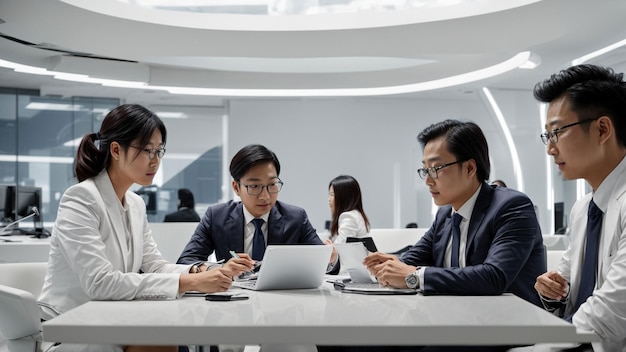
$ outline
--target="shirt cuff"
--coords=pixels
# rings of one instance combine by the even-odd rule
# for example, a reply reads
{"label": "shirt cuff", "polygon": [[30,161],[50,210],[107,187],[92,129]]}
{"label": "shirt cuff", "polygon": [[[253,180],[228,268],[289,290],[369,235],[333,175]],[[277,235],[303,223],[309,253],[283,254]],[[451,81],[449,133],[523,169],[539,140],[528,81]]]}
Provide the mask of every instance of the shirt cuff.
{"label": "shirt cuff", "polygon": [[418,279],[418,283],[419,282],[418,286],[418,290],[420,290],[421,291],[424,286],[424,279],[425,271],[427,267],[421,267],[417,269],[419,281]]}

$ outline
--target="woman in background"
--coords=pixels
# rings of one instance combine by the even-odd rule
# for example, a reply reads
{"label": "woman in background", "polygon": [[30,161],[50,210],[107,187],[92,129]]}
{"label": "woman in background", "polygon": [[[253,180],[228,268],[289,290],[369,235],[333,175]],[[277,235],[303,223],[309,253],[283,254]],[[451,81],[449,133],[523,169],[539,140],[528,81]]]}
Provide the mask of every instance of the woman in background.
{"label": "woman in background", "polygon": [[340,175],[329,182],[329,206],[331,211],[332,217],[330,228],[330,240],[334,243],[345,243],[348,237],[368,237],[370,226],[369,221],[363,209],[361,192],[360,187],[357,181],[354,177],[346,175]]}
{"label": "woman in background", "polygon": [[[167,262],[160,253],[148,227],[145,204],[140,196],[128,189],[134,184],[151,185],[165,153],[166,129],[163,123],[154,113],[139,105],[128,104],[117,107],[107,114],[98,133],[87,133],[80,143],[75,161],[75,172],[79,182],[66,190],[59,204],[57,218],[52,232],[48,269],[39,301],[42,320],[49,320],[90,300],[133,300],[176,299],[187,291],[215,292],[227,290],[231,285],[233,276],[252,268],[253,262],[248,258],[232,260],[221,268],[205,271],[205,265],[178,265]],[[178,346],[136,346],[60,344],[52,349],[90,351],[176,351]]]}

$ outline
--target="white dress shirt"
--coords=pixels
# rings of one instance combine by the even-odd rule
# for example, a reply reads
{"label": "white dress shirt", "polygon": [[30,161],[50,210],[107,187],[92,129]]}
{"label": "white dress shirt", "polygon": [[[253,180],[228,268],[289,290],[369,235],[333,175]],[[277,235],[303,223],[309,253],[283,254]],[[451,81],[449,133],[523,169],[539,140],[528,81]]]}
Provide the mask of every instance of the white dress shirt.
{"label": "white dress shirt", "polygon": [[598,189],[577,201],[572,208],[570,216],[571,241],[558,266],[558,272],[567,279],[570,284],[569,298],[566,303],[564,315],[569,315],[574,308],[572,297],[577,297],[580,281],[580,274],[586,239],[587,210],[591,199],[604,212],[599,248],[596,287],[592,295],[579,308],[573,316],[572,323],[579,329],[594,331],[604,339],[601,344],[594,343],[594,351],[626,351],[626,158],[624,158],[612,172],[603,180]]}

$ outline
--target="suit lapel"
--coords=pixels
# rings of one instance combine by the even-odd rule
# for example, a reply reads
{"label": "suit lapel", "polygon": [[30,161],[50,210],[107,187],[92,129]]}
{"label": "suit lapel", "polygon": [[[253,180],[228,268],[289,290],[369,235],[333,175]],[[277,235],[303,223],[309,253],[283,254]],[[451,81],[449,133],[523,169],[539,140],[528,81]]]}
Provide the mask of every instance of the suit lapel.
{"label": "suit lapel", "polygon": [[490,186],[483,182],[481,185],[481,189],[476,200],[469,223],[465,251],[466,265],[472,265],[470,258],[467,254],[472,249],[474,240],[477,234],[477,231],[485,217],[487,209],[489,209],[493,190]]}
{"label": "suit lapel", "polygon": [[225,233],[228,238],[229,247],[236,252],[240,253],[244,253],[244,236],[245,218],[243,212],[243,203],[240,202],[231,212],[225,224]]}
{"label": "suit lapel", "polygon": [[444,261],[446,250],[447,245],[450,241],[452,224],[451,207],[447,207],[444,223],[443,221],[443,229],[441,239],[440,241],[435,241],[433,248],[434,255],[433,256],[435,259],[435,267],[444,267]]}
{"label": "suit lapel", "polygon": [[128,247],[126,242],[125,233],[123,226],[124,222],[119,211],[120,203],[114,190],[108,174],[105,170],[95,177],[95,183],[101,194],[106,205],[106,211],[110,221],[111,226],[114,232],[114,237],[116,238],[116,242],[120,249],[123,255],[121,257],[124,268],[128,268],[127,258],[124,254],[128,252]]}
{"label": "suit lapel", "polygon": [[282,243],[282,237],[284,233],[283,226],[284,228],[284,224],[282,220],[282,215],[278,209],[276,204],[271,210],[268,219],[268,240],[267,245],[271,244]]}

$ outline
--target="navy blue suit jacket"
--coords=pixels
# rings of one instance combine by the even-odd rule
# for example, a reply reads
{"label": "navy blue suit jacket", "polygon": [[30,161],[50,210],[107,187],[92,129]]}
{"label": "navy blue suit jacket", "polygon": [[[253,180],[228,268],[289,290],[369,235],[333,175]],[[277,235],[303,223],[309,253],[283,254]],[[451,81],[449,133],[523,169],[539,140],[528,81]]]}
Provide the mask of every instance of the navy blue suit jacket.
{"label": "navy blue suit jacket", "polygon": [[[207,260],[208,256],[215,251],[217,260],[227,260],[231,258],[229,251],[232,250],[239,253],[244,252],[244,225],[243,203],[230,201],[229,202],[215,205],[208,208],[202,219],[178,260],[182,264],[188,264]],[[268,221],[268,238],[267,245],[282,244],[309,244],[324,245],[312,226],[304,209],[277,201],[270,211]]]}
{"label": "navy blue suit jacket", "polygon": [[483,182],[475,204],[469,224],[466,249],[466,268],[443,268],[446,247],[451,235],[451,206],[444,206],[439,209],[431,227],[417,243],[401,256],[401,260],[407,264],[417,266],[428,266],[424,273],[424,281],[423,294],[494,295],[510,292],[538,306],[542,306],[534,285],[537,277],[547,271],[542,235],[532,203],[526,195],[513,189],[500,187],[493,188]]}

